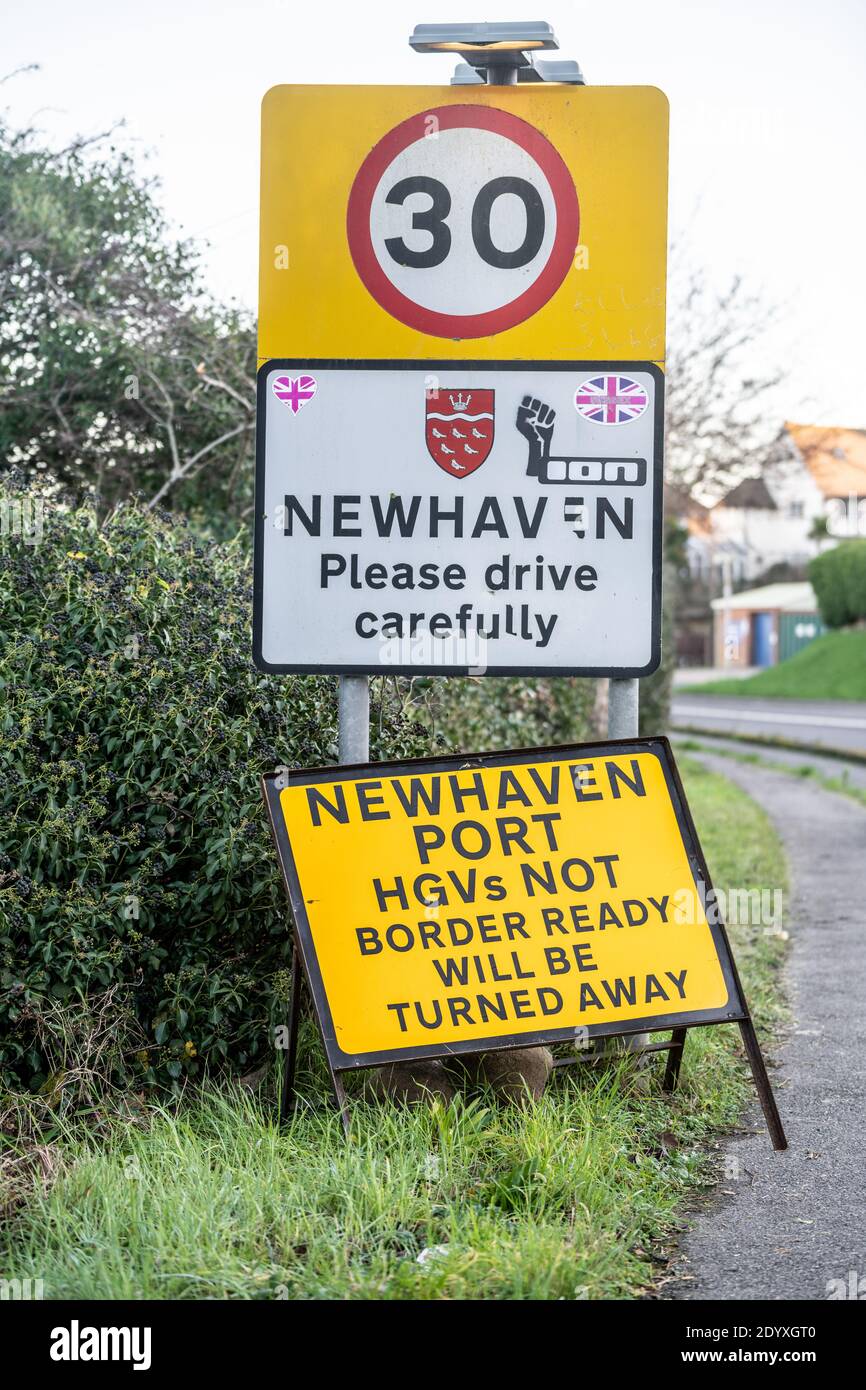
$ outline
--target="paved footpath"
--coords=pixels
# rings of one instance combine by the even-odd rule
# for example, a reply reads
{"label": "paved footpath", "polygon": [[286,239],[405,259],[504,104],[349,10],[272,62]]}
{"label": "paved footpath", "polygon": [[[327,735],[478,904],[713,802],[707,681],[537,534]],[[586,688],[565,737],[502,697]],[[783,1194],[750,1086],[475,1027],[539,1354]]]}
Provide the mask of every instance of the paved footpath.
{"label": "paved footpath", "polygon": [[791,945],[786,981],[794,1018],[773,1053],[776,1064],[770,1073],[790,1145],[786,1153],[773,1152],[757,1105],[748,1118],[749,1133],[722,1141],[724,1157],[739,1160],[740,1178],[719,1183],[731,1196],[715,1196],[692,1220],[665,1296],[676,1299],[828,1299],[830,1280],[849,1282],[853,1270],[866,1296],[866,888],[866,809],[854,800],[789,775],[702,753],[690,754],[739,785],[767,811],[784,844],[789,862],[792,896],[789,918]]}

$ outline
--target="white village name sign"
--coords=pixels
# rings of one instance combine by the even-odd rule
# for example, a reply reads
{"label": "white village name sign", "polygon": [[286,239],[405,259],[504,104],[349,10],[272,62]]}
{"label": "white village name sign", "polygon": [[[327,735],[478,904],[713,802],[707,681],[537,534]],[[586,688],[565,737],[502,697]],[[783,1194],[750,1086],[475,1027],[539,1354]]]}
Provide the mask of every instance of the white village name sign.
{"label": "white village name sign", "polygon": [[660,636],[662,376],[651,363],[293,361],[271,361],[260,370],[255,583],[255,657],[261,668],[278,671],[600,674],[644,676],[658,665]]}

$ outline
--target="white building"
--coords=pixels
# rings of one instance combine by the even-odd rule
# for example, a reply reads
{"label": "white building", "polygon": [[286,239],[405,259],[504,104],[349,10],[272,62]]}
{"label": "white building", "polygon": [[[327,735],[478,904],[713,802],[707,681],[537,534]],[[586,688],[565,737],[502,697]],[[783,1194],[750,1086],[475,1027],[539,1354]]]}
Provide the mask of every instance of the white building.
{"label": "white building", "polygon": [[866,535],[866,430],[818,426],[798,425],[790,422],[785,425],[784,438],[790,442],[792,459],[802,461],[822,494],[829,535],[837,539]]}
{"label": "white building", "polygon": [[781,582],[767,585],[714,599],[711,603],[713,614],[714,665],[718,667],[767,667],[787,659],[807,645],[824,631],[812,585],[807,582]]}
{"label": "white building", "polygon": [[829,427],[797,425],[791,422],[785,424],[780,451],[761,476],[744,479],[715,505],[688,518],[690,570],[695,578],[742,587],[781,563],[801,568],[828,542],[815,532],[816,523],[824,518],[830,539],[866,534],[866,431]]}

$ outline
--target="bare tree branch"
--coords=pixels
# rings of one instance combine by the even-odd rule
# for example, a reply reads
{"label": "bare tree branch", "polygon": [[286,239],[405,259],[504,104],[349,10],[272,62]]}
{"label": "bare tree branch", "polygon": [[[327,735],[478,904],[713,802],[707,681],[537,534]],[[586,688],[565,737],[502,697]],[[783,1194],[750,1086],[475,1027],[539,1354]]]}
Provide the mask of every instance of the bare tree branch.
{"label": "bare tree branch", "polygon": [[177,473],[173,472],[165,481],[147,504],[148,509],[154,508],[180,479],[188,477],[207,455],[231,439],[246,431],[254,429],[254,421],[240,423],[203,447],[182,465]]}

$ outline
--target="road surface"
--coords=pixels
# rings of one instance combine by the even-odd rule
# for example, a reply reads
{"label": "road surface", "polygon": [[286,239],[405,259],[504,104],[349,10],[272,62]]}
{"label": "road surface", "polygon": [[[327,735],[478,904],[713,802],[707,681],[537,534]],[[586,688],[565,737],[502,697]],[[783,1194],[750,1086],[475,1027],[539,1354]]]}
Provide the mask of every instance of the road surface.
{"label": "road surface", "polygon": [[786,974],[793,1019],[775,1050],[771,1076],[790,1146],[786,1153],[773,1152],[757,1105],[747,1119],[747,1134],[722,1141],[723,1157],[736,1177],[721,1180],[720,1188],[731,1195],[716,1195],[694,1218],[666,1296],[682,1300],[821,1299],[866,1296],[866,1136],[862,1116],[866,1068],[866,809],[850,797],[822,789],[810,780],[700,752],[692,755],[738,784],[767,810],[785,846],[793,888],[789,922],[791,949]]}
{"label": "road surface", "polygon": [[843,750],[855,750],[866,753],[866,704],[846,701],[803,701],[787,699],[758,699],[742,696],[700,695],[694,692],[674,691],[670,724],[674,727],[691,727],[717,733],[734,733],[784,739]]}

